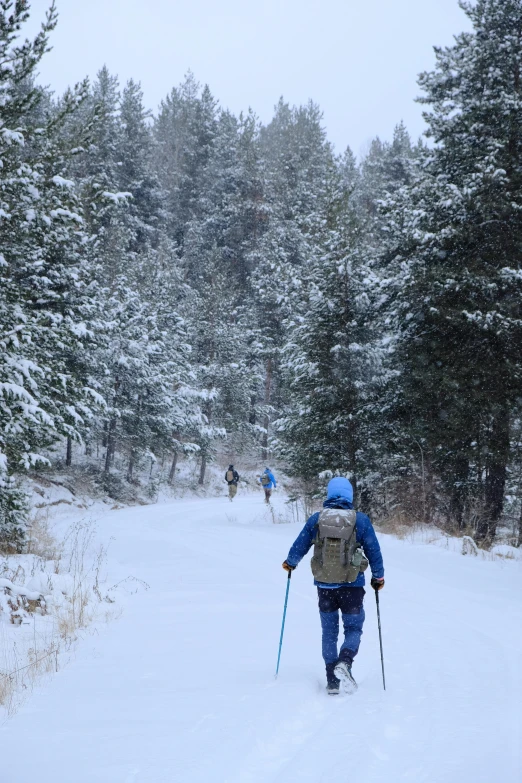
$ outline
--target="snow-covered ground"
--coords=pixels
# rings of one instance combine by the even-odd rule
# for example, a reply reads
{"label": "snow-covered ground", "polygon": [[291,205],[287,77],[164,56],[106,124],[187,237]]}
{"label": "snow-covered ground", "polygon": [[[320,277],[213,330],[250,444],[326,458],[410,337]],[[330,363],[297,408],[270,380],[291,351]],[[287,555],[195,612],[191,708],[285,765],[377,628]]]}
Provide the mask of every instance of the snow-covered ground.
{"label": "snow-covered ground", "polygon": [[[111,542],[108,565],[111,583],[133,576],[149,584],[148,590],[130,579],[122,617],[85,635],[69,665],[40,685],[16,716],[2,727],[1,783],[270,783],[287,779],[302,782],[415,783],[516,783],[522,779],[522,639],[521,562],[486,562],[439,547],[381,536],[387,580],[381,603],[388,691],[382,689],[374,598],[367,592],[365,634],[353,671],[361,686],[353,697],[328,697],[325,692],[316,596],[307,562],[293,575],[279,680],[274,676],[286,578],[280,566],[299,528],[294,524],[273,524],[258,493],[240,495],[232,505],[226,498],[186,499],[145,507],[99,512],[98,523],[101,540]],[[283,496],[275,494],[276,509],[283,510]]]}

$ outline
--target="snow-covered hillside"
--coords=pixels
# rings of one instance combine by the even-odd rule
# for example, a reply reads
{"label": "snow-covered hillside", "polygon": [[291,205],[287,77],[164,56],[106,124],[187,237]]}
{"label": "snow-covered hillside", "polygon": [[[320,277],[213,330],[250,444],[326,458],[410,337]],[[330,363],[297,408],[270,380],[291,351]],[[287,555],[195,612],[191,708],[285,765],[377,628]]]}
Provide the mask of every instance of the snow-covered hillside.
{"label": "snow-covered hillside", "polygon": [[[356,780],[360,783],[411,781],[415,783],[513,783],[521,779],[522,609],[520,598],[520,562],[482,562],[444,549],[381,536],[387,581],[381,602],[388,691],[382,690],[375,610],[372,593],[366,596],[367,618],[361,651],[353,671],[361,686],[353,697],[328,697],[325,692],[316,597],[307,563],[302,564],[292,580],[280,678],[273,680],[286,579],[280,564],[299,528],[294,524],[273,525],[258,493],[239,496],[232,505],[225,498],[170,501],[164,504],[105,512],[98,520],[101,538],[111,542],[108,569],[113,582],[132,575],[148,583],[148,591],[131,581],[122,618],[86,635],[70,665],[44,682],[18,714],[2,728],[2,783],[221,783],[270,783],[288,778],[299,783]],[[275,503],[282,511],[284,497],[275,495]]]}

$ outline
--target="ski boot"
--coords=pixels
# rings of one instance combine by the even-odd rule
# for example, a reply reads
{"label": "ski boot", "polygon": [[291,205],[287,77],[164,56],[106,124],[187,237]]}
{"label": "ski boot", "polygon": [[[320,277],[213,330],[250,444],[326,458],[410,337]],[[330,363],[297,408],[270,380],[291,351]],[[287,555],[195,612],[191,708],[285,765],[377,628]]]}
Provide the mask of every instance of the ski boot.
{"label": "ski boot", "polygon": [[341,682],[344,692],[351,695],[357,691],[358,686],[352,675],[351,668],[351,661],[339,660],[334,666],[334,676],[338,678]]}
{"label": "ski boot", "polygon": [[340,680],[335,676],[334,671],[335,663],[331,664],[326,664],[327,686],[327,693],[330,695],[338,695],[340,690]]}

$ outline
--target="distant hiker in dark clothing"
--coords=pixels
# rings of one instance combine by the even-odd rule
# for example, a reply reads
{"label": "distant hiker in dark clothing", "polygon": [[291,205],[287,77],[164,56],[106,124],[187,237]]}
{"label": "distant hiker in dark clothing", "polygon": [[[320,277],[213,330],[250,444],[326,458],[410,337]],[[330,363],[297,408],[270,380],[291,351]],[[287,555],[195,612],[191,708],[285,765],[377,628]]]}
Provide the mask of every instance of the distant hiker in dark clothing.
{"label": "distant hiker in dark clothing", "polygon": [[228,484],[229,496],[230,501],[232,502],[237,493],[237,487],[239,480],[239,475],[232,464],[231,464],[225,474],[225,479]]}
{"label": "distant hiker in dark clothing", "polygon": [[[311,566],[318,592],[318,600],[322,631],[322,652],[326,668],[328,694],[338,694],[341,679],[347,692],[354,692],[358,687],[351,673],[353,660],[359,649],[365,615],[363,607],[365,577],[363,573],[369,563],[372,574],[371,587],[380,591],[384,585],[384,568],[380,547],[370,519],[366,515],[353,511],[353,487],[346,478],[335,478],[329,481],[324,510],[311,516],[292,546],[282,568],[292,572],[314,544],[314,550]],[[344,629],[344,640],[338,655],[339,609],[341,613]]]}
{"label": "distant hiker in dark clothing", "polygon": [[269,505],[272,489],[277,487],[276,480],[273,474],[267,466],[264,471],[259,480],[264,489],[265,495],[265,502]]}

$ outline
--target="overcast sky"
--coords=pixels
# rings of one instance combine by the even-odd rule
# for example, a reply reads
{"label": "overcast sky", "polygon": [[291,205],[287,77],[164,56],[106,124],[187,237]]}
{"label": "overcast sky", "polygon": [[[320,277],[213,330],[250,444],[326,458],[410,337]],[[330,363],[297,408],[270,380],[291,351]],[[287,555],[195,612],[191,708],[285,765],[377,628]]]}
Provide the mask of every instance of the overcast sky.
{"label": "overcast sky", "polygon": [[[58,92],[87,75],[93,78],[103,63],[124,82],[131,77],[141,82],[147,106],[155,110],[161,100],[190,68],[200,82],[208,84],[221,105],[237,113],[251,106],[264,123],[270,119],[273,107],[281,95],[293,105],[312,99],[321,105],[328,134],[340,152],[348,145],[359,155],[374,135],[389,140],[396,124],[403,119],[414,138],[423,132],[421,108],[413,101],[418,94],[416,80],[418,72],[434,67],[433,45],[450,45],[454,35],[470,26],[456,0],[240,0],[57,0],[60,19],[51,40],[53,47],[40,66],[40,80]],[[47,0],[32,0],[32,22],[27,33],[35,31],[48,5]]]}

